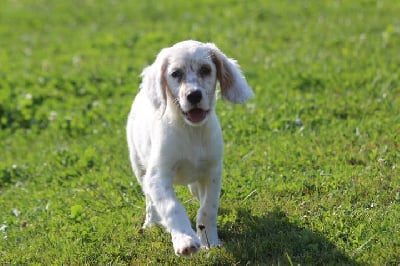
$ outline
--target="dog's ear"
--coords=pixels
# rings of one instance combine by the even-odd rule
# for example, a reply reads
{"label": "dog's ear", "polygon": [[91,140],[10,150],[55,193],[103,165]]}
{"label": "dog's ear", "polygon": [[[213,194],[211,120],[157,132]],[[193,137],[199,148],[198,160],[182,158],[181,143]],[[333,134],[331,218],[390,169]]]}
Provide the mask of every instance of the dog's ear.
{"label": "dog's ear", "polygon": [[163,49],[158,55],[156,59],[153,64],[145,68],[141,73],[142,81],[141,86],[140,84],[140,89],[144,90],[156,109],[164,110],[166,105],[166,86],[167,86],[164,74],[167,66],[167,49]]}
{"label": "dog's ear", "polygon": [[254,94],[252,90],[249,86],[246,80],[241,71],[239,66],[235,60],[229,58],[224,54],[212,43],[208,43],[209,49],[210,47],[211,57],[217,69],[217,78],[219,82],[222,96],[222,98],[234,103],[244,103],[250,98],[254,97]]}

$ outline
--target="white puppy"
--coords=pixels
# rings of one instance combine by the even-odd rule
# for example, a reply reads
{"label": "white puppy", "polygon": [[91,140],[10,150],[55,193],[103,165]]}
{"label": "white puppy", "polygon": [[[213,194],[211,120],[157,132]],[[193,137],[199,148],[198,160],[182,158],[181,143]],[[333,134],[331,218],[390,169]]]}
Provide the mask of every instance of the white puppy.
{"label": "white puppy", "polygon": [[[171,235],[175,253],[180,256],[190,256],[198,251],[200,247],[218,246],[220,243],[217,232],[217,216],[221,184],[223,144],[221,129],[215,111],[217,81],[219,82],[222,98],[234,103],[245,103],[253,94],[235,61],[226,57],[214,44],[188,40],[178,43],[161,51],[153,64],[143,70],[141,88],[132,105],[127,124],[127,136],[132,167],[146,197],[146,217],[143,228],[156,224],[162,224]],[[201,203],[196,218],[197,235],[193,229],[184,208],[178,201],[173,188],[174,184],[188,185],[191,192]]]}

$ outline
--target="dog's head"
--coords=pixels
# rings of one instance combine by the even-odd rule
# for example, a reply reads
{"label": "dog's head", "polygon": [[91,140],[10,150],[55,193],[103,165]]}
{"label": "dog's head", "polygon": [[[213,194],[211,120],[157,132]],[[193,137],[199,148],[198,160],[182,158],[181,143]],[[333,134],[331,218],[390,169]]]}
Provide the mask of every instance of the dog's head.
{"label": "dog's head", "polygon": [[248,85],[235,60],[227,58],[214,44],[194,41],[183,41],[161,51],[152,65],[144,69],[142,73],[142,80],[141,89],[147,90],[148,95],[155,107],[164,110],[169,103],[173,104],[177,107],[173,109],[178,111],[186,123],[190,125],[202,125],[207,119],[208,114],[215,106],[215,92],[217,81],[220,85],[222,97],[227,100],[234,103],[245,103],[247,99],[253,97],[253,93],[251,89]]}

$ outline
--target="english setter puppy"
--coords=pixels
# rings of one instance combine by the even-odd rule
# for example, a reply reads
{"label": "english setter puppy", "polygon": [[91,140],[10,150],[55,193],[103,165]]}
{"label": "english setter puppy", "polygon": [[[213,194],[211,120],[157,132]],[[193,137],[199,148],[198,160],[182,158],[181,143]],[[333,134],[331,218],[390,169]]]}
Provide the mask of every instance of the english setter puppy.
{"label": "english setter puppy", "polygon": [[[215,109],[216,99],[216,86],[218,80],[222,98],[234,103],[245,103],[247,99],[254,96],[235,60],[227,58],[214,44],[187,40],[161,50],[154,63],[143,70],[140,90],[133,102],[127,124],[127,137],[132,168],[141,185],[146,198],[146,217],[142,229],[157,224],[163,225],[171,235],[175,253],[179,256],[191,256],[202,247],[219,246],[220,242],[217,232],[217,216],[221,186],[223,143],[222,133]],[[200,207],[197,213],[196,223],[197,233],[192,229],[191,223],[183,206],[179,203],[173,188],[173,184],[188,185],[190,191],[200,202]]]}

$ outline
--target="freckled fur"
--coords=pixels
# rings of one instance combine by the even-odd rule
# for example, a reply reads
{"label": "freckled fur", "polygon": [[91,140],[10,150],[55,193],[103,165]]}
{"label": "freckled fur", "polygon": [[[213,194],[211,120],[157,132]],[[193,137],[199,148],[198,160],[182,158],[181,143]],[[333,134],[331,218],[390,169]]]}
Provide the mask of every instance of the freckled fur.
{"label": "freckled fur", "polygon": [[[163,225],[171,235],[175,253],[180,256],[190,256],[198,251],[200,247],[215,246],[220,245],[217,230],[217,214],[221,186],[223,141],[220,125],[215,112],[216,94],[216,83],[220,83],[222,98],[235,103],[243,103],[254,95],[235,61],[226,57],[214,44],[194,41],[184,41],[163,50],[159,53],[154,63],[143,70],[141,88],[132,105],[127,124],[127,136],[130,158],[133,170],[143,189],[146,199],[146,218],[143,228],[157,224]],[[201,202],[196,221],[197,226],[203,224],[207,232],[208,243],[201,229],[193,230],[184,208],[178,201],[173,188],[174,184],[188,185],[191,192]],[[198,122],[191,121],[185,114],[195,108],[207,111],[205,118]],[[200,102],[195,105],[189,101],[187,95],[198,89],[202,96]],[[206,75],[199,74],[200,66],[208,65],[212,71]],[[183,79],[173,78],[172,72],[177,69],[183,71]]]}

